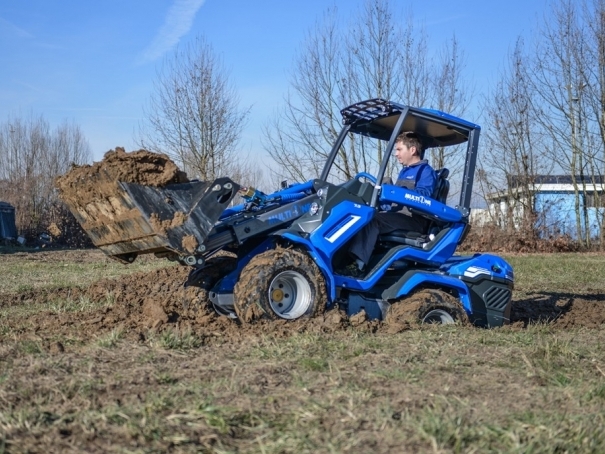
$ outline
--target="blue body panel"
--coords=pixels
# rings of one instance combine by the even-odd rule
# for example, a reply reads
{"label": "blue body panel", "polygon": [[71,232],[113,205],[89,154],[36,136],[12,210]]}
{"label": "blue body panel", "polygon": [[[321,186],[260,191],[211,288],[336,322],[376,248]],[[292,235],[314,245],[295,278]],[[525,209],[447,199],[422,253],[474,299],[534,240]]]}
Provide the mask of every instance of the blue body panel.
{"label": "blue body panel", "polygon": [[312,232],[309,238],[310,243],[317,254],[321,256],[326,263],[330,263],[336,251],[337,251],[369,222],[375,214],[376,210],[367,206],[349,201],[345,201],[332,209],[328,216],[316,230]]}
{"label": "blue body panel", "polygon": [[491,278],[498,278],[508,280],[514,282],[514,272],[512,266],[502,258],[498,256],[490,254],[476,254],[472,256],[456,256],[451,258],[441,266],[440,270],[445,272],[452,276],[464,276],[468,278],[475,278],[479,276],[487,276]]}
{"label": "blue body panel", "polygon": [[[470,321],[478,326],[500,326],[510,320],[514,274],[511,266],[502,258],[489,254],[455,256],[456,249],[467,232],[480,129],[478,125],[437,110],[411,107],[377,98],[356,103],[341,110],[343,117],[343,127],[328,156],[322,172],[318,179],[295,185],[267,195],[252,188],[244,188],[244,204],[226,210],[219,220],[232,228],[233,236],[228,229],[217,229],[217,244],[224,244],[239,251],[237,269],[222,278],[212,290],[233,298],[233,291],[242,271],[254,256],[279,245],[305,250],[314,261],[325,278],[328,306],[344,305],[349,316],[363,309],[370,318],[382,318],[391,304],[401,303],[406,298],[424,287],[458,298]],[[397,138],[402,131],[413,131],[418,135],[424,148],[457,146],[466,143],[466,157],[459,191],[460,201],[455,208],[439,202],[447,199],[449,169],[443,168],[438,174],[439,180],[431,198],[400,186],[376,183],[384,180]],[[336,271],[348,263],[347,248],[352,238],[366,226],[385,204],[398,210],[405,206],[414,216],[424,216],[429,226],[421,232],[395,231],[381,237],[362,278],[343,275]],[[345,171],[337,165],[349,145],[347,141],[351,134],[358,134],[370,139],[381,140],[384,145],[384,153],[378,168],[368,167],[375,175],[362,172],[343,181]],[[443,303],[436,295],[428,307],[438,307]]]}

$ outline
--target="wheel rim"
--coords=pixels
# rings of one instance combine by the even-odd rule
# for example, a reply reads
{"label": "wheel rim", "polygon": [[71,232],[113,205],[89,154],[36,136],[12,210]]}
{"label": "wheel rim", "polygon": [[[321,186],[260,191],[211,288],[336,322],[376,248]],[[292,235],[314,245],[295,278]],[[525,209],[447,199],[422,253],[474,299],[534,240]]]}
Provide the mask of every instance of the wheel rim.
{"label": "wheel rim", "polygon": [[307,312],[311,305],[312,301],[312,294],[311,287],[305,277],[297,272],[289,270],[279,273],[272,281],[269,289],[268,296],[271,308],[278,316],[284,319],[294,319],[298,318]]}
{"label": "wheel rim", "polygon": [[424,316],[422,320],[423,323],[444,324],[455,324],[455,319],[448,312],[442,309],[433,309]]}

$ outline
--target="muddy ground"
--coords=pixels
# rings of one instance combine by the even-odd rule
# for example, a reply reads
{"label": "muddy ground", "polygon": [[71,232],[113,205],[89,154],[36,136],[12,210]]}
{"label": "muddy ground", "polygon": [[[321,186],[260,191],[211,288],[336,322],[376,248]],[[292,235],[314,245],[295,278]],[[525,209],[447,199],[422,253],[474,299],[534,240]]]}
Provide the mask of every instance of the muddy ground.
{"label": "muddy ground", "polygon": [[[127,340],[144,343],[146,334],[151,330],[158,332],[173,330],[192,332],[204,339],[204,343],[210,343],[215,340],[241,342],[247,337],[263,334],[271,334],[278,337],[303,332],[331,332],[346,329],[349,325],[364,326],[369,330],[398,331],[405,328],[398,325],[387,327],[360,317],[350,320],[342,312],[335,310],[313,320],[288,323],[284,321],[260,321],[254,324],[244,324],[224,316],[219,316],[213,311],[199,305],[196,296],[197,288],[184,289],[183,285],[189,273],[189,267],[176,265],[146,273],[138,273],[112,280],[101,280],[87,287],[32,291],[2,296],[2,307],[20,306],[33,307],[42,307],[52,301],[88,299],[93,303],[98,303],[101,307],[81,313],[75,318],[72,313],[57,313],[51,309],[27,316],[27,321],[16,317],[5,321],[4,328],[13,332],[34,334],[37,339],[53,339],[57,332],[76,338],[87,337],[100,337],[118,328],[123,331]],[[49,261],[57,258],[56,253],[48,253]],[[113,301],[110,307],[104,304],[108,297]],[[84,251],[82,260],[90,259]],[[44,343],[52,349],[49,342]]]}
{"label": "muddy ground", "polygon": [[[189,272],[189,267],[176,265],[145,273],[138,273],[115,279],[102,279],[87,287],[29,291],[22,293],[2,295],[1,307],[21,306],[28,307],[42,307],[53,301],[87,299],[98,308],[79,313],[77,318],[70,313],[58,313],[51,309],[28,315],[26,324],[21,318],[5,319],[5,329],[12,332],[33,333],[40,339],[52,338],[58,332],[76,337],[99,337],[119,327],[131,341],[144,341],[147,332],[169,330],[190,331],[210,342],[217,339],[239,341],[259,333],[285,336],[302,332],[333,332],[346,330],[352,326],[369,332],[394,333],[409,328],[408,324],[368,321],[363,314],[349,318],[339,310],[332,310],[315,319],[292,322],[270,321],[242,325],[239,321],[218,315],[213,311],[198,304],[197,287],[183,288]],[[605,313],[602,309],[605,295],[581,295],[543,292],[514,298],[511,324],[508,329],[522,329],[530,323],[546,322],[554,329],[565,329],[573,327],[598,327],[605,323]],[[107,260],[99,251],[91,250],[65,251],[71,261],[84,261]],[[58,260],[62,251],[32,254],[35,260]],[[3,260],[23,260],[18,254],[3,255]],[[109,297],[111,304],[105,304]]]}
{"label": "muddy ground", "polygon": [[[390,317],[384,322],[366,320],[364,313],[349,317],[336,308],[308,320],[243,322],[213,313],[196,287],[182,288],[190,269],[167,262],[164,268],[95,281],[91,284],[54,289],[0,292],[0,453],[85,452],[89,453],[240,452],[290,453],[495,452],[605,452],[605,356],[601,347],[605,341],[605,295],[596,289],[579,292],[518,290],[514,295],[511,325],[489,331],[468,326],[420,326],[402,317]],[[167,157],[142,150],[130,154],[116,148],[92,166],[75,167],[57,182],[62,196],[82,224],[101,229],[110,220],[131,218],[117,180],[157,186],[186,181],[186,177]],[[97,274],[106,268],[93,266],[109,259],[97,250],[1,254],[2,262],[33,262],[90,264]],[[181,218],[176,216],[157,228],[173,228]]]}
{"label": "muddy ground", "polygon": [[[333,310],[307,321],[243,324],[198,306],[195,296],[182,288],[189,269],[168,263],[166,268],[96,282],[79,288],[25,291],[0,294],[0,328],[0,453],[104,452],[265,452],[269,453],[364,452],[526,452],[518,446],[534,447],[533,452],[600,452],[605,445],[605,394],[602,383],[605,372],[605,357],[598,346],[605,342],[603,296],[596,292],[582,295],[561,293],[515,293],[512,325],[492,331],[463,326],[450,329],[423,328],[404,323],[381,323]],[[65,261],[95,264],[108,259],[97,250],[2,254],[2,261],[37,261],[51,263]],[[543,321],[544,334],[528,325]],[[594,449],[573,449],[588,441]],[[77,302],[75,309],[64,301]]]}

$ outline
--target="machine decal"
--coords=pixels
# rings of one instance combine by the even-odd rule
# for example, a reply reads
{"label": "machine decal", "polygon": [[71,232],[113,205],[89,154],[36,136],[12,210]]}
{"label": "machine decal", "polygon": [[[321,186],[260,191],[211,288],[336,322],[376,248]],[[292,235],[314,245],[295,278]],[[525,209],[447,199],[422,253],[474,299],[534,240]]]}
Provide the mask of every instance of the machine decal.
{"label": "machine decal", "polygon": [[343,225],[335,232],[326,238],[326,241],[333,243],[344,234],[347,230],[361,219],[361,217],[356,215],[351,215],[348,221]]}
{"label": "machine decal", "polygon": [[473,266],[469,266],[466,271],[465,269],[464,276],[472,278],[482,274],[490,276],[491,272],[488,270],[484,268]]}

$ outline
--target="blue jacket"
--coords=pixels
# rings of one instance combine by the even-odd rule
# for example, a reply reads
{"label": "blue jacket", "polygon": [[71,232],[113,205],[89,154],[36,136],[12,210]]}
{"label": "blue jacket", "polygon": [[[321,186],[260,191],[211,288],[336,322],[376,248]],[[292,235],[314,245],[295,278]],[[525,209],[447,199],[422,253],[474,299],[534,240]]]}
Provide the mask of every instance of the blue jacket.
{"label": "blue jacket", "polygon": [[437,179],[437,174],[428,163],[428,160],[422,160],[409,166],[403,167],[398,176],[398,178],[395,184],[414,191],[425,197],[432,197],[435,190]]}

